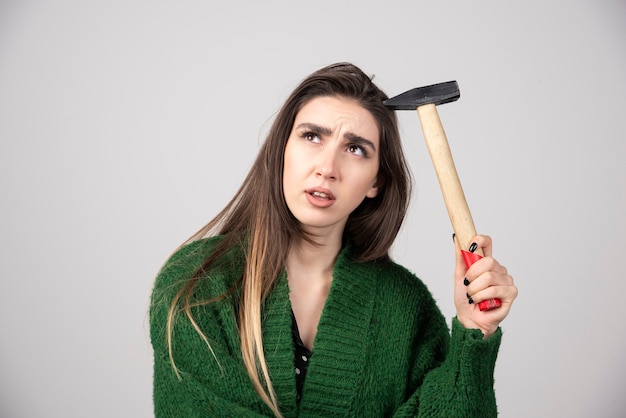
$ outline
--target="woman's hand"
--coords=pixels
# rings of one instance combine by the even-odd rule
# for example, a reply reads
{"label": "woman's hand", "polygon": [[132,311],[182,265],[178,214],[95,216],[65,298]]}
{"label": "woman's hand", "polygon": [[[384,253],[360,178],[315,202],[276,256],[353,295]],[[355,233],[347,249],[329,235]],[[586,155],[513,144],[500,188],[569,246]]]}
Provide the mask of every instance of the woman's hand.
{"label": "woman's hand", "polygon": [[[456,255],[455,284],[455,293],[454,298],[457,311],[457,318],[465,328],[476,328],[482,331],[485,339],[491,336],[497,329],[500,323],[508,314],[514,300],[517,296],[518,290],[514,284],[512,276],[508,274],[507,269],[491,257],[492,251],[492,242],[490,236],[478,235],[472,240],[483,251],[484,257],[474,263],[468,270],[455,239]],[[477,305],[480,301],[496,298],[501,299],[502,305],[495,309],[481,312]]]}

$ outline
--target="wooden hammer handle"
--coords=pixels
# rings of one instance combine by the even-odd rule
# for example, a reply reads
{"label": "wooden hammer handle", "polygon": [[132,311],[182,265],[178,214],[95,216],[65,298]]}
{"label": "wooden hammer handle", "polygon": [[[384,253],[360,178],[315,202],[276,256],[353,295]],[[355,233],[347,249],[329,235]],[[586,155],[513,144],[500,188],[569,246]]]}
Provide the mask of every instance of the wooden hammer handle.
{"label": "wooden hammer handle", "polygon": [[[484,255],[480,247],[472,253],[468,252],[472,240],[476,235],[475,227],[454,163],[447,139],[436,108],[434,103],[417,107],[418,114],[427,146],[430,155],[433,163],[455,235],[463,254],[467,269],[475,261]],[[482,300],[478,305],[480,311],[486,311],[498,308],[501,304],[500,299]]]}
{"label": "wooden hammer handle", "polygon": [[[436,108],[435,104],[428,104],[417,107],[417,111],[428,150],[432,160],[455,235],[461,249],[467,251],[476,235],[476,231],[473,221],[454,163],[447,139]],[[476,253],[482,256],[482,250],[477,248]]]}

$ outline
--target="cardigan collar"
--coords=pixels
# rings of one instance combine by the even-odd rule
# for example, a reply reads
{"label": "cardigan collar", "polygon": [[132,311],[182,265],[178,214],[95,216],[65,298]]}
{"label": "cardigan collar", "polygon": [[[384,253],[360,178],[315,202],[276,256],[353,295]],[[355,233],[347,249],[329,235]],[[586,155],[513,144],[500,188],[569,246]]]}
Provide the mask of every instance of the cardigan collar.
{"label": "cardigan collar", "polygon": [[[345,371],[346,376],[363,376],[367,346],[370,341],[369,330],[375,299],[379,263],[358,263],[353,261],[348,245],[340,253],[334,267],[332,284],[319,323],[300,403],[300,413],[310,412],[319,413],[325,410],[335,412],[348,410],[360,384],[357,378],[337,379],[337,372]],[[265,354],[274,387],[280,402],[281,410],[285,416],[297,416],[294,362],[294,349],[291,331],[291,308],[287,276],[283,270],[277,281],[275,288],[264,305],[264,336]]]}

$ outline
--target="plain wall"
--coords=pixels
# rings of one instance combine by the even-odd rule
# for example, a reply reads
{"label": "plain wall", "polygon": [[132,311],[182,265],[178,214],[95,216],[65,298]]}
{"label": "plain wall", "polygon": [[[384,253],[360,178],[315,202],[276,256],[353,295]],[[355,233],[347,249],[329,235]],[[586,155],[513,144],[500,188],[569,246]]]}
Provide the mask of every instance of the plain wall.
{"label": "plain wall", "polygon": [[[626,4],[622,1],[364,1],[157,1],[1,0],[0,7],[0,415],[4,417],[152,417],[152,356],[146,320],[153,277],[171,252],[224,206],[245,176],[278,107],[297,83],[312,71],[335,61],[351,61],[363,68],[391,96],[414,87],[457,79],[462,99],[439,109],[478,230],[494,237],[495,255],[514,275],[521,294],[503,325],[504,337],[496,370],[496,389],[501,417],[622,417],[625,413],[626,359],[624,251],[626,200],[626,137]],[[451,277],[453,265],[452,232],[415,113],[400,113],[403,141],[417,183],[410,214],[393,250],[394,258],[415,272],[429,285],[447,318],[454,316]]]}

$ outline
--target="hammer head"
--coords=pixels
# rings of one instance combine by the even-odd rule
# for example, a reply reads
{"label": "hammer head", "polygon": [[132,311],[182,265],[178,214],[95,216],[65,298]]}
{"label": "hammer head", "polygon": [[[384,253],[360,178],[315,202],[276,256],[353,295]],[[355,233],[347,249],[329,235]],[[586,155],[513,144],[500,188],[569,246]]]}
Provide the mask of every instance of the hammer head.
{"label": "hammer head", "polygon": [[438,105],[456,101],[460,96],[458,85],[456,81],[446,82],[412,89],[392,98],[383,101],[383,104],[393,110],[414,110],[423,105],[430,104]]}

